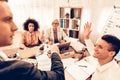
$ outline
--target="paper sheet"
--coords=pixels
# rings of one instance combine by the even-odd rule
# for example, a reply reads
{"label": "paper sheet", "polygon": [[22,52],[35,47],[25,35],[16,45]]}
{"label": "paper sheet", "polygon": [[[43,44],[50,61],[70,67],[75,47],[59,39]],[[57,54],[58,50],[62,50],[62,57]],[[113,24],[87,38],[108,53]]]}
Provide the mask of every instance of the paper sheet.
{"label": "paper sheet", "polygon": [[77,62],[76,62],[70,66],[66,68],[67,72],[72,75],[75,79],[76,80],[86,80],[89,76],[95,72],[97,64],[96,60],[95,62],[93,58],[89,58],[89,60],[83,59]]}

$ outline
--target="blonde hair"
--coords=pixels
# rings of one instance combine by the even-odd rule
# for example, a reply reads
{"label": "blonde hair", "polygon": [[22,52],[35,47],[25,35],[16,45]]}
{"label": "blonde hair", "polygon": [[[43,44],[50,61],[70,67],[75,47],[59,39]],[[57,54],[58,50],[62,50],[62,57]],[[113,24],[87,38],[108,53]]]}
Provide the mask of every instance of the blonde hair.
{"label": "blonde hair", "polygon": [[52,21],[52,23],[53,25],[56,21],[59,25],[59,20],[57,19],[55,19]]}

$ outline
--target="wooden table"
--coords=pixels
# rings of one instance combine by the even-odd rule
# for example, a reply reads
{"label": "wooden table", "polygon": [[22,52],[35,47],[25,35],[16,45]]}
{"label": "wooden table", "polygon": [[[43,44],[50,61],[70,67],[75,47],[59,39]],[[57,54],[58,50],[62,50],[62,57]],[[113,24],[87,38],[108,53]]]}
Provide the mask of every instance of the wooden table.
{"label": "wooden table", "polygon": [[[17,48],[4,50],[2,51],[4,52],[8,55],[15,54],[15,53],[19,53],[20,58],[22,58],[24,60],[28,58],[29,59],[29,57],[35,56],[39,51],[39,46],[31,48],[26,48],[22,50],[22,49]],[[62,59],[72,57],[74,53],[74,51],[70,51],[72,50],[68,51],[70,53],[68,54],[61,54],[61,58],[64,58]],[[65,76],[66,80],[76,80],[68,73],[65,69]],[[32,60],[25,60],[27,61],[27,62]]]}
{"label": "wooden table", "polygon": [[[28,48],[22,49],[24,50],[17,48],[4,50],[2,51],[5,52],[8,56],[13,54],[18,53],[21,59],[22,58],[27,58],[35,56],[37,54],[39,54],[39,46],[35,46],[37,47]],[[60,55],[62,59],[72,57],[74,55],[74,51],[72,50],[68,50],[68,52],[65,52],[69,54],[63,54],[65,53],[60,54]]]}
{"label": "wooden table", "polygon": [[5,50],[2,51],[5,52],[8,56],[13,54],[18,53],[20,58],[27,58],[35,56],[35,53],[36,55],[39,51],[39,47],[38,46],[36,47],[28,48],[22,49],[24,50],[17,48]]}

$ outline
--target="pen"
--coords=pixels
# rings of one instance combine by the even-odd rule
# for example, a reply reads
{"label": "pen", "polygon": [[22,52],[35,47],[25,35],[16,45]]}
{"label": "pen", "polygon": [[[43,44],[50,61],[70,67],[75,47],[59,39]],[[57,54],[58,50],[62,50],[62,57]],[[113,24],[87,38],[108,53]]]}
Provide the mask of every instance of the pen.
{"label": "pen", "polygon": [[64,68],[64,69],[65,70],[67,67]]}
{"label": "pen", "polygon": [[87,68],[87,66],[83,65],[78,65],[79,67],[83,67]]}

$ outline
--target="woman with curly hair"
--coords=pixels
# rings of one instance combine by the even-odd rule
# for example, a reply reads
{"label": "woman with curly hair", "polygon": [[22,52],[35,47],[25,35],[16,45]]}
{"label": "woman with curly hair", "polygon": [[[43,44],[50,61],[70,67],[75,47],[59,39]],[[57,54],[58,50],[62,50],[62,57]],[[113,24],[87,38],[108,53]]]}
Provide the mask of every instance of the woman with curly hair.
{"label": "woman with curly hair", "polygon": [[39,25],[37,21],[34,19],[27,19],[24,23],[24,29],[25,31],[22,35],[22,39],[21,43],[22,43],[20,46],[20,48],[24,48],[25,46],[28,47],[32,47],[40,45],[43,41],[44,39],[43,32],[41,32],[37,29],[39,29]]}

